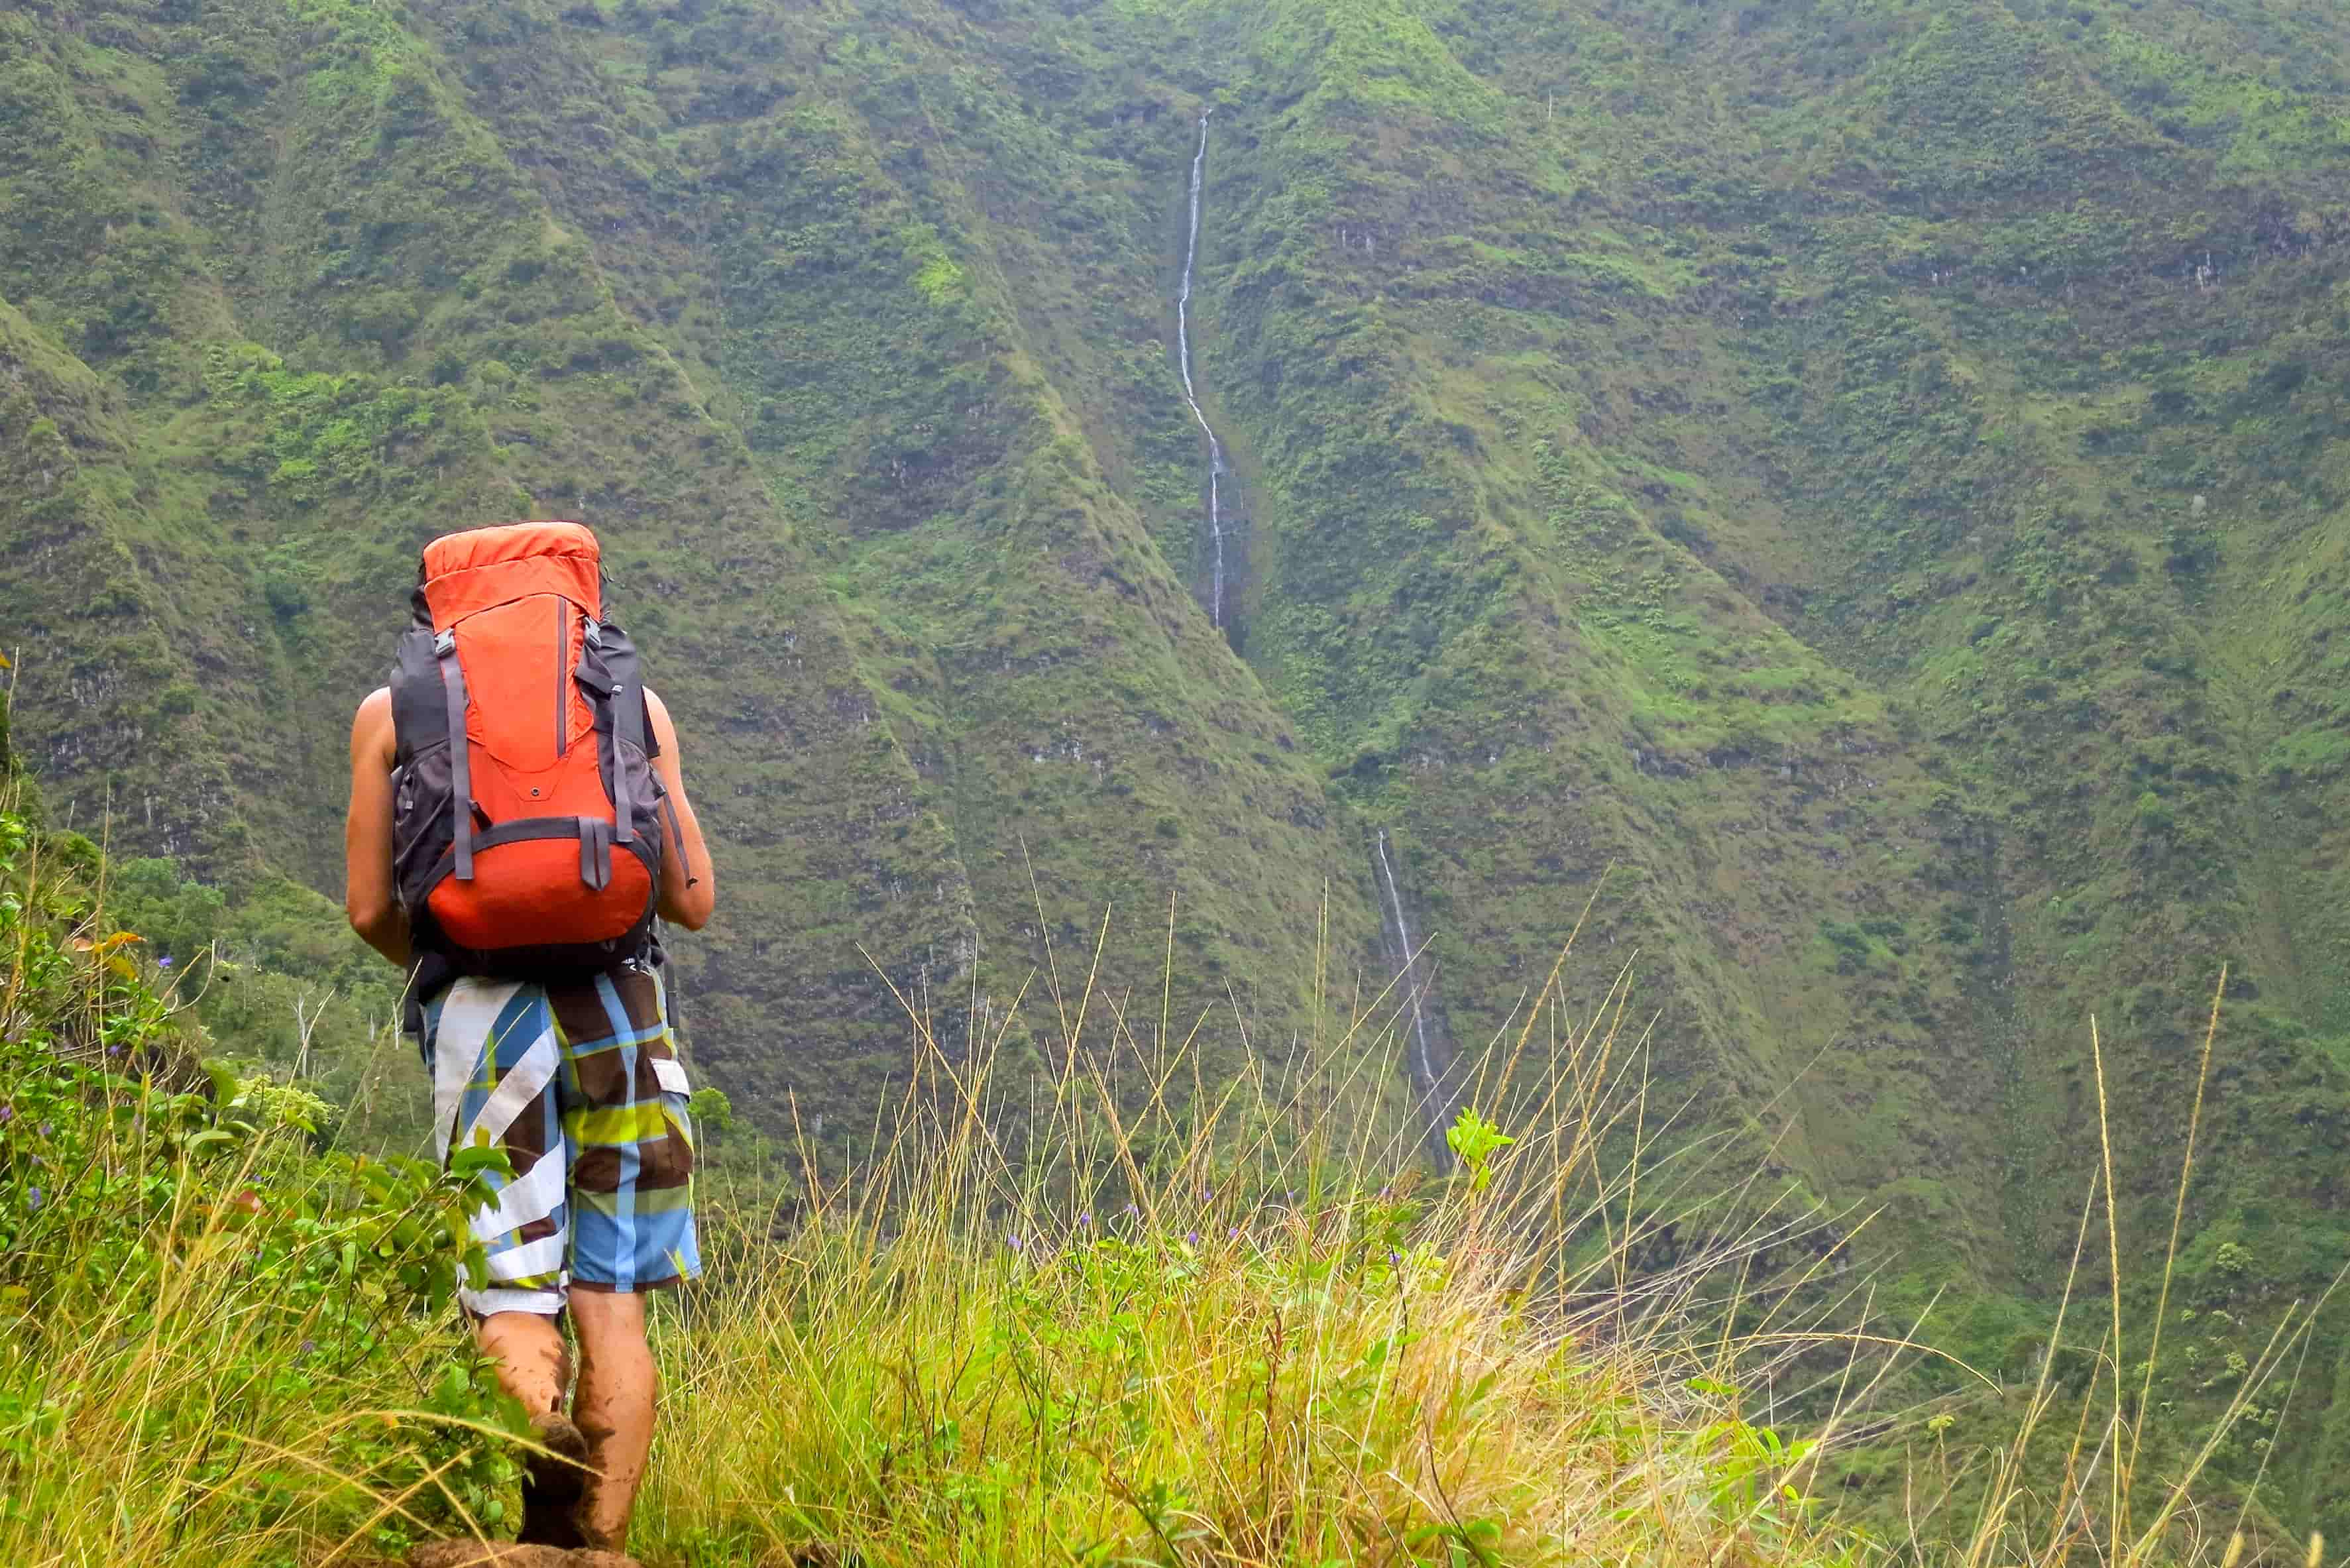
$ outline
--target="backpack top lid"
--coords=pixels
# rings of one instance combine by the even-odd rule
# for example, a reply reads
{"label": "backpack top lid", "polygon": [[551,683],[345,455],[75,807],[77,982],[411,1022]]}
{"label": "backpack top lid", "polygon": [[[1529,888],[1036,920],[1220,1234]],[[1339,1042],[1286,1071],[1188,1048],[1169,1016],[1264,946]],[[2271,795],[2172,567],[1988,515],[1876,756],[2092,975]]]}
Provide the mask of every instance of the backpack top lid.
{"label": "backpack top lid", "polygon": [[535,595],[561,595],[591,616],[600,617],[600,556],[596,536],[585,524],[568,521],[536,521],[469,530],[435,539],[423,549],[420,591],[435,631],[445,630],[477,611]]}

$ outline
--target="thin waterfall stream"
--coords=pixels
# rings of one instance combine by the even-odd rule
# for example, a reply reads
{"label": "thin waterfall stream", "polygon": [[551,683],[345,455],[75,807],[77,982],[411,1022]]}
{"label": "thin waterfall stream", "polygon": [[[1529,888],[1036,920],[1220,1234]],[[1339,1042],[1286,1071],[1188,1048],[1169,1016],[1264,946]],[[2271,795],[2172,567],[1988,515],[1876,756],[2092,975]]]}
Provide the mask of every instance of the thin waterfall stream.
{"label": "thin waterfall stream", "polygon": [[1225,552],[1226,534],[1222,511],[1222,480],[1229,472],[1222,445],[1201,408],[1194,387],[1189,315],[1201,225],[1202,184],[1211,111],[1203,111],[1199,121],[1200,139],[1191,170],[1187,244],[1177,299],[1179,363],[1186,402],[1206,438],[1209,450],[1208,523],[1211,553],[1210,607],[1212,625],[1220,628],[1224,625]]}
{"label": "thin waterfall stream", "polygon": [[[1232,474],[1223,445],[1201,406],[1195,383],[1190,312],[1199,253],[1204,175],[1211,111],[1202,111],[1199,120],[1199,138],[1191,166],[1186,243],[1176,303],[1178,360],[1185,402],[1207,441],[1209,461],[1207,516],[1211,558],[1208,604],[1212,626],[1223,629],[1228,568],[1227,545],[1231,534],[1224,510],[1224,481]],[[1376,841],[1377,862],[1385,892],[1384,922],[1391,925],[1399,972],[1408,991],[1412,1032],[1406,1063],[1416,1102],[1413,1112],[1424,1124],[1432,1160],[1440,1171],[1451,1168],[1451,1153],[1444,1139],[1445,1106],[1440,1102],[1441,1085],[1419,972],[1420,966],[1398,881],[1389,857],[1387,833],[1381,828]]]}
{"label": "thin waterfall stream", "polygon": [[1440,1170],[1451,1167],[1450,1148],[1443,1140],[1444,1106],[1439,1101],[1440,1076],[1435,1069],[1424,1002],[1424,989],[1419,980],[1419,961],[1389,856],[1387,832],[1382,827],[1376,836],[1376,854],[1387,898],[1384,913],[1391,923],[1399,971],[1406,986],[1412,1023],[1411,1080],[1419,1103],[1415,1108],[1426,1125],[1431,1154]]}

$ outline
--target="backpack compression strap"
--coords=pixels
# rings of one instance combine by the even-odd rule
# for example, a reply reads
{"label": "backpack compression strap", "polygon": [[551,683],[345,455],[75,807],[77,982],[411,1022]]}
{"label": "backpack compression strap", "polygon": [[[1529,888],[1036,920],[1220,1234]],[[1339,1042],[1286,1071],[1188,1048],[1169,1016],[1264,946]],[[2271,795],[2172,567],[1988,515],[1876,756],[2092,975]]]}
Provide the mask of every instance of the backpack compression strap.
{"label": "backpack compression strap", "polygon": [[470,784],[470,748],[466,730],[467,694],[463,670],[457,656],[454,630],[442,630],[435,637],[434,650],[446,696],[452,774],[452,842],[455,860],[454,874],[461,882],[473,880],[473,804]]}
{"label": "backpack compression strap", "polygon": [[576,818],[580,846],[580,879],[590,891],[601,892],[608,884],[612,876],[614,827],[598,817],[583,815]]}

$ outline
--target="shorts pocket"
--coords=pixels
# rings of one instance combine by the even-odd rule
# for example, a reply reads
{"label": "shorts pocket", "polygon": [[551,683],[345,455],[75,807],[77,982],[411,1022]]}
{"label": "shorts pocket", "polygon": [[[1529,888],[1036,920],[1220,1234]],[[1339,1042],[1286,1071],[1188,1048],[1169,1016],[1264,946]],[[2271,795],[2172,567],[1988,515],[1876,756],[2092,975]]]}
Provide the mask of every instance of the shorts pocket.
{"label": "shorts pocket", "polygon": [[640,1146],[641,1171],[638,1185],[649,1189],[685,1186],[696,1164],[690,1112],[690,1082],[683,1065],[669,1055],[652,1057],[650,1064],[659,1093],[665,1136]]}

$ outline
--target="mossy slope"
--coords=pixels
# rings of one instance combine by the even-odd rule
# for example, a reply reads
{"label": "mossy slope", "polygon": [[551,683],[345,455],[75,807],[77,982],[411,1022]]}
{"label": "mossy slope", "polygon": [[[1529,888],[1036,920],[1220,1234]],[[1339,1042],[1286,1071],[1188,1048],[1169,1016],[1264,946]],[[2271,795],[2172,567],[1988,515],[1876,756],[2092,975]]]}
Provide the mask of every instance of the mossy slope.
{"label": "mossy slope", "polygon": [[[1152,994],[1174,900],[1176,1011],[1279,1053],[1305,1023],[1325,890],[1337,968],[1383,981],[1371,846],[1386,831],[1452,1041],[1474,1065],[1596,890],[1574,980],[1587,995],[1635,963],[1661,1091],[1690,1133],[1731,1129],[1776,1181],[1875,1214],[1871,1244],[1981,1291],[1966,1330],[1994,1360],[2033,1319],[2075,1220],[2099,1104],[2085,1019],[2098,1016],[2132,1251],[2159,1243],[2203,1004],[2226,962],[2243,1028],[2224,1039],[2204,1192],[2189,1214],[2190,1289],[2252,1320],[2321,1282],[2343,1231],[2328,1141],[2350,1112],[2342,658],[2350,72],[2326,5],[1443,3],[775,5],[762,0],[385,6],[229,1],[16,14],[0,76],[0,441],[10,603],[45,647],[22,689],[54,800],[230,878],[277,866],[330,885],[342,717],[376,674],[416,544],[443,526],[529,511],[585,514],[611,544],[620,602],[692,735],[731,883],[724,927],[687,952],[685,997],[704,1057],[755,1106],[866,1118],[899,1054],[887,974],[945,1021],[1112,921],[1111,993]],[[1226,636],[1198,612],[1200,452],[1166,353],[1186,168],[1213,108],[1197,323],[1203,393],[1246,488],[1249,568]],[[2340,1508],[2317,1466],[2293,1474],[2312,1521]],[[2350,1442],[2316,1401],[2298,1450]]]}

